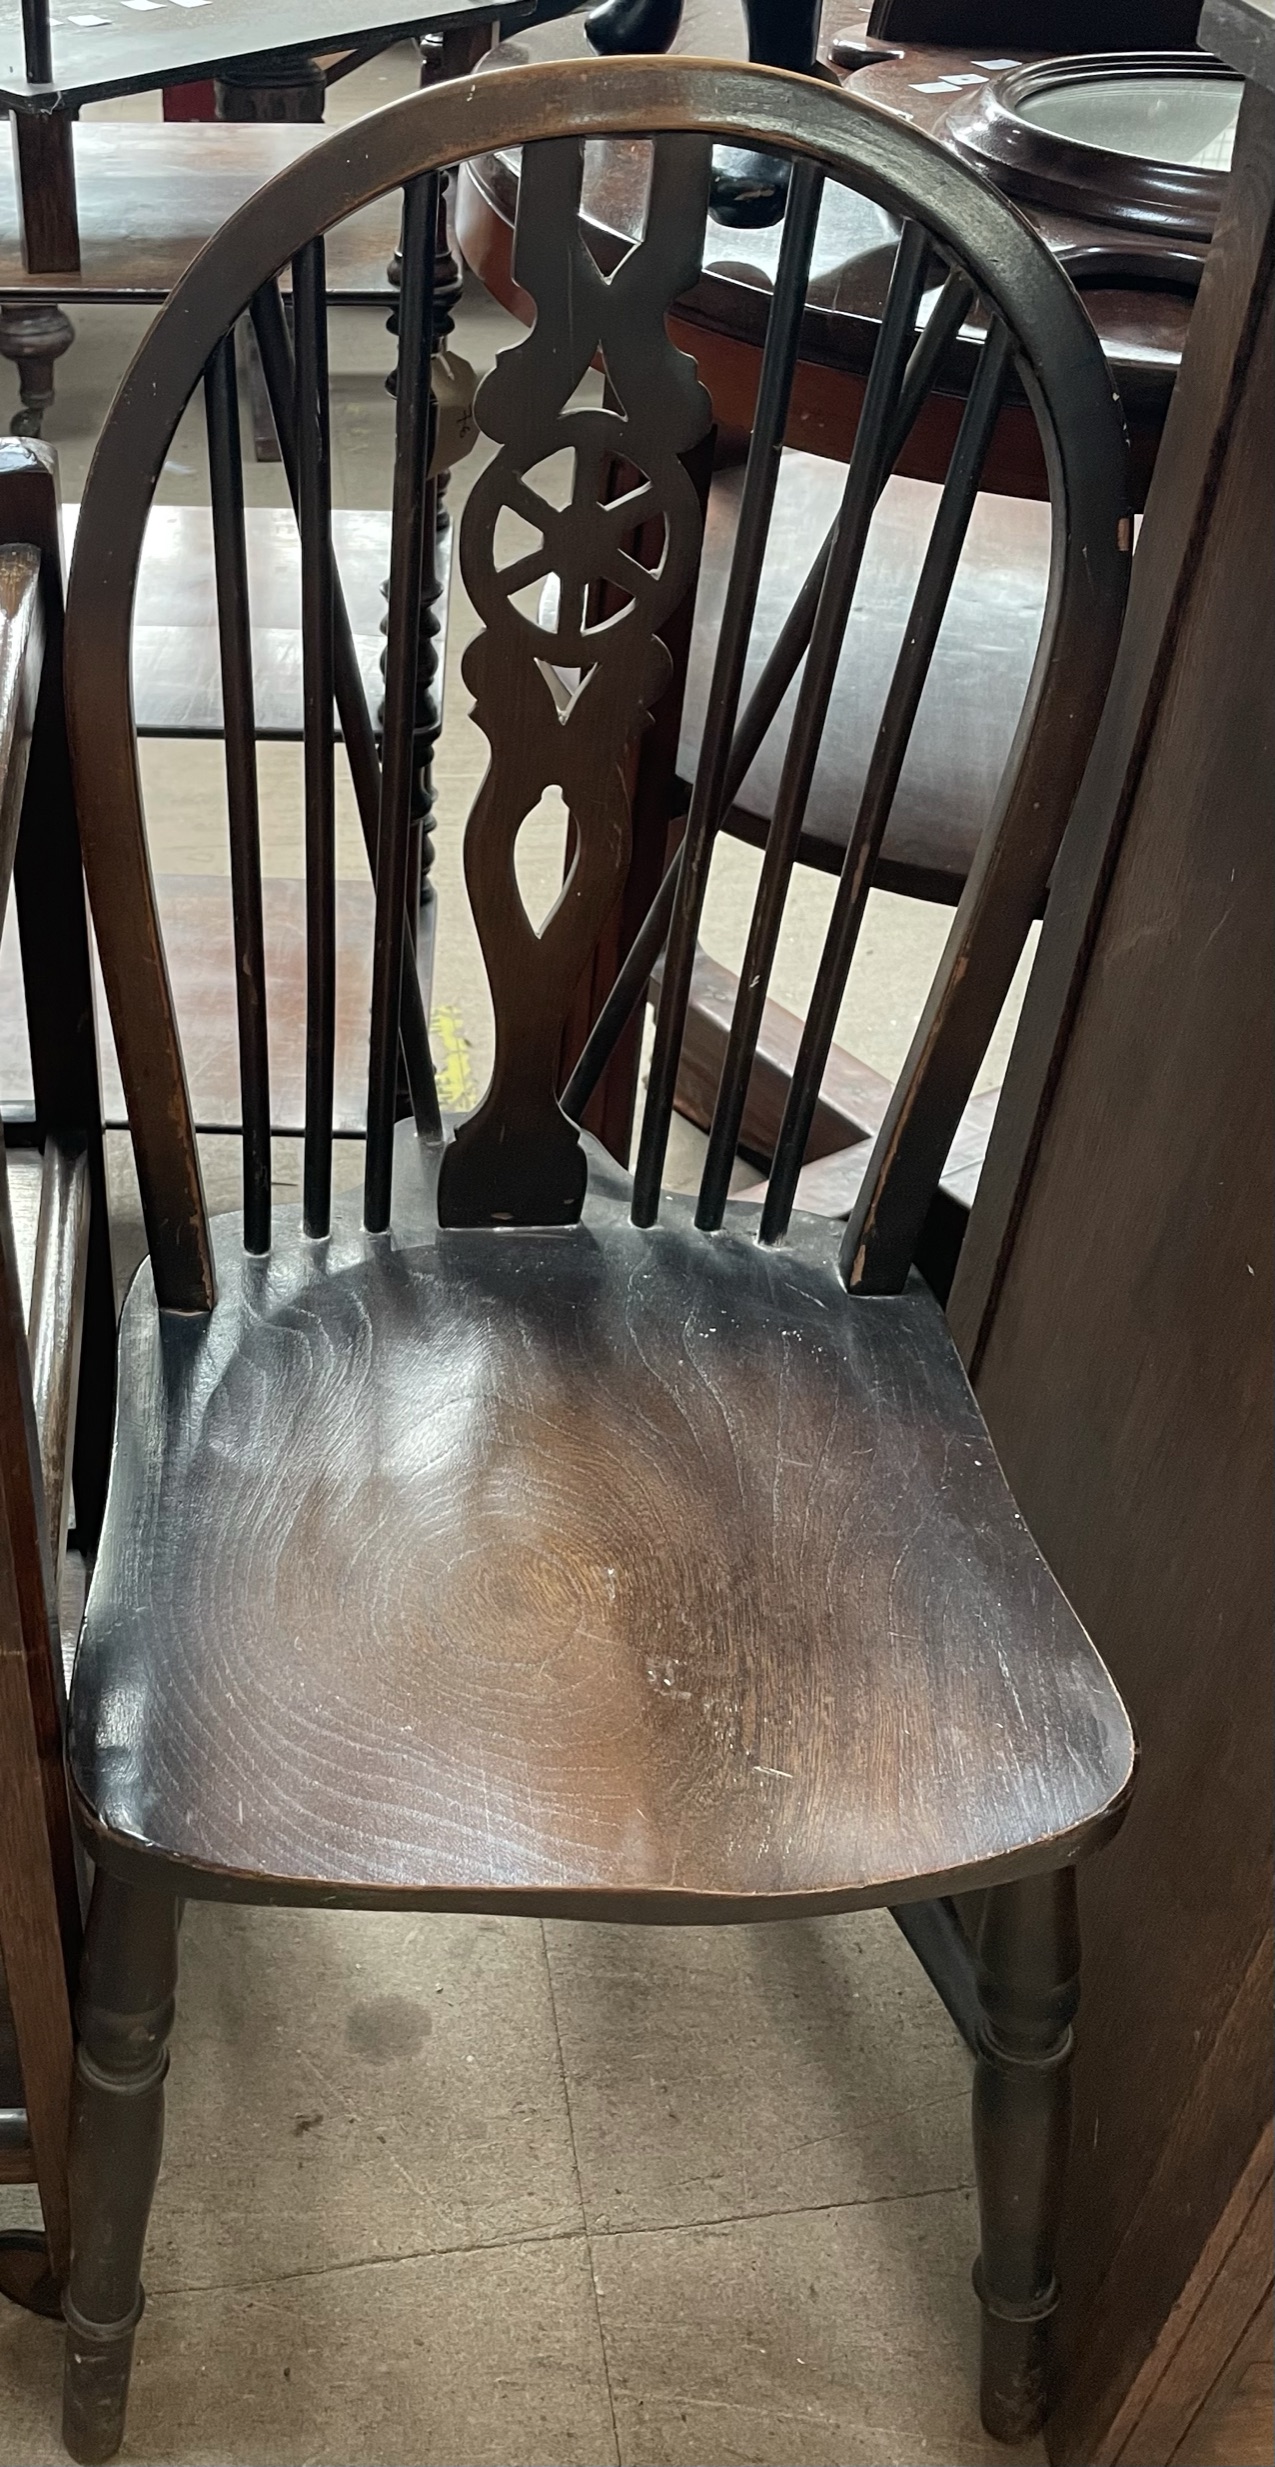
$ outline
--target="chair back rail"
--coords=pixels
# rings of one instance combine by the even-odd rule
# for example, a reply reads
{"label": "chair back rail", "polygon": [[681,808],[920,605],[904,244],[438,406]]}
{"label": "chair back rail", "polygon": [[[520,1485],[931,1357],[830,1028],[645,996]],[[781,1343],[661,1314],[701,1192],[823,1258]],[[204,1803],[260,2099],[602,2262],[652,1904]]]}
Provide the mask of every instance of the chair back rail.
{"label": "chair back rail", "polygon": [[[130,615],[146,514],[178,416],[202,379],[207,389],[217,514],[236,929],[240,974],[259,975],[259,885],[237,424],[227,337],[246,310],[258,334],[302,539],[309,1002],[304,1223],[317,1236],[330,1224],[334,726],[339,705],[377,893],[364,1222],[377,1232],[391,1221],[393,1127],[402,1073],[423,1132],[440,1135],[410,930],[410,740],[430,419],[425,371],[437,175],[463,157],[523,146],[515,271],[536,321],[482,385],[477,418],[495,453],[472,489],[460,529],[461,570],[484,625],[464,661],[491,761],[465,830],[465,874],[493,997],[496,1051],[491,1087],[447,1143],[438,1180],[440,1222],[451,1226],[568,1225],[581,1215],[587,1177],[576,1117],[667,938],[649,1089],[638,1141],[632,1215],[656,1220],[676,1072],[715,831],[797,667],[797,701],[696,1208],[703,1231],[719,1227],[818,748],[877,501],[963,325],[983,338],[839,883],[758,1238],[782,1242],[872,874],[1005,389],[1022,387],[1040,426],[1053,506],[1052,570],[1040,646],[1011,755],[932,990],[847,1230],[841,1266],[852,1291],[898,1290],[1050,871],[1095,728],[1123,609],[1130,542],[1121,418],[1101,351],[1069,282],[1008,201],[923,137],[844,94],[751,68],[648,59],[513,69],[433,88],[330,139],[239,212],[191,269],[144,342],[101,439],[79,526],[70,604],[70,724],[83,787],[85,853],[162,1307],[202,1311],[215,1299],[211,1246],[146,849],[129,688]],[[564,1022],[627,878],[629,756],[671,677],[664,636],[698,569],[702,510],[689,471],[712,417],[693,364],[668,341],[665,316],[701,268],[711,138],[795,158],[706,735],[683,843],[628,968],[565,1091],[560,1087]],[[849,182],[899,223],[894,265],[838,517],[772,658],[745,700],[748,643],[809,286],[823,185]],[[350,213],[397,186],[406,200],[383,761],[370,735],[332,553],[329,415],[322,272],[324,237]],[[644,235],[608,278],[585,246],[579,209],[590,139],[649,140],[649,196]],[[242,1000],[245,1112],[245,1236],[253,1248],[268,1241],[264,984]],[[518,894],[514,851],[521,826],[549,789],[560,792],[570,819],[570,864],[559,900],[536,931]],[[572,456],[566,503],[543,493],[542,464]],[[290,264],[296,312],[293,356],[274,278]],[[591,365],[608,378],[602,406],[577,399]]]}
{"label": "chair back rail", "polygon": [[53,2277],[63,2278],[70,2258],[65,2154],[73,2052],[68,1982],[79,1959],[80,1889],[63,1762],[65,1696],[57,1598],[73,1470],[81,1539],[91,1543],[102,1504],[112,1396],[114,1316],[84,890],[71,800],[63,708],[60,534],[55,465],[42,446],[5,441],[0,448],[0,928],[15,893],[26,989],[36,1120],[5,1127],[19,1149],[31,1138],[43,1148],[26,1304],[11,1204],[8,1140],[0,1139],[0,1957],[20,2067],[23,2110],[7,2110],[0,2176],[38,2182]]}

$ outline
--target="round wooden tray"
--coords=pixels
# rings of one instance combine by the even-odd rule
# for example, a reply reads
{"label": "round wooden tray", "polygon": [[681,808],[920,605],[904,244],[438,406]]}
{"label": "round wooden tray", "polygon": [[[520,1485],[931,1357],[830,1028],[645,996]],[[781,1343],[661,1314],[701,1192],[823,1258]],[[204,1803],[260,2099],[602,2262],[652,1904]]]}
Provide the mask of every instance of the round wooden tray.
{"label": "round wooden tray", "polygon": [[[1093,135],[1050,129],[1031,117],[1031,106],[1076,99],[1082,124],[1087,97],[1098,107],[1122,88],[1135,100],[1155,89],[1230,89],[1237,114],[1243,81],[1204,54],[1147,52],[1058,58],[1015,68],[967,95],[950,114],[947,131],[960,152],[987,172],[1003,190],[1031,204],[1179,244],[1161,252],[1166,273],[1201,263],[1223,201],[1229,168],[1133,152],[1098,143],[1099,108],[1092,109]],[[1191,256],[1179,245],[1196,243]],[[1148,254],[1148,274],[1156,261]]]}

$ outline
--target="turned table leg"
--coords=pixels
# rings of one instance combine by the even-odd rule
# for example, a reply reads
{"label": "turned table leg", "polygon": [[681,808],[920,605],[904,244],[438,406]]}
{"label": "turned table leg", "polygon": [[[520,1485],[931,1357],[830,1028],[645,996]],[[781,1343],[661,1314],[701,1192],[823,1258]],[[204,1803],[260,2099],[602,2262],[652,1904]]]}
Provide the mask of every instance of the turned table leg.
{"label": "turned table leg", "polygon": [[74,326],[55,301],[22,299],[9,301],[0,306],[0,356],[14,363],[18,372],[21,407],[10,422],[11,434],[39,437],[45,414],[55,400],[54,365],[74,340]]}

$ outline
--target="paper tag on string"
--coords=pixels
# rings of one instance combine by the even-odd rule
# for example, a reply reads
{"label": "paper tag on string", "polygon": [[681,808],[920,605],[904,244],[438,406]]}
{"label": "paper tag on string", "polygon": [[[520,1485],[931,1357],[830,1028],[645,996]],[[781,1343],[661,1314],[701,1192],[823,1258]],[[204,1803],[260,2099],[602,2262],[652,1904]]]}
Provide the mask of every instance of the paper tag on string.
{"label": "paper tag on string", "polygon": [[471,450],[480,434],[473,409],[478,379],[472,366],[458,353],[445,349],[434,354],[430,375],[436,410],[435,443],[428,476],[432,477],[451,468]]}

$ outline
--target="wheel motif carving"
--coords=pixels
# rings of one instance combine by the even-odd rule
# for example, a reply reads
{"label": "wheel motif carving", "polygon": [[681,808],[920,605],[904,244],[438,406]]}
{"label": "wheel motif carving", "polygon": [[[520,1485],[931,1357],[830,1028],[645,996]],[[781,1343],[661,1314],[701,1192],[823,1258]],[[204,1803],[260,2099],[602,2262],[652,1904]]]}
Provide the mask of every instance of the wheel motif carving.
{"label": "wheel motif carving", "polygon": [[[532,331],[499,359],[477,395],[478,424],[500,449],[471,492],[459,534],[462,576],[485,627],[464,655],[463,672],[492,755],[465,832],[465,872],[496,1014],[495,1067],[484,1101],[447,1150],[440,1179],[439,1216],[444,1225],[567,1224],[579,1218],[587,1175],[578,1132],[556,1102],[558,1058],[564,1022],[584,968],[625,881],[630,836],[625,757],[671,675],[661,632],[696,576],[702,527],[698,497],[682,459],[709,428],[712,407],[691,360],[668,341],[666,311],[699,275],[710,169],[707,141],[680,135],[655,140],[645,235],[608,280],[587,251],[578,220],[584,160],[578,140],[554,140],[524,148],[513,272],[537,311]],[[520,826],[550,788],[559,789],[571,821],[575,857],[556,904],[537,932],[519,895],[513,856]],[[535,487],[538,466],[567,449],[574,455],[569,497],[558,507]],[[572,407],[571,398],[596,360],[605,366],[614,407]],[[501,563],[497,540],[503,514],[535,542]],[[650,564],[631,553],[639,525]],[[613,494],[618,467],[634,475]]]}

